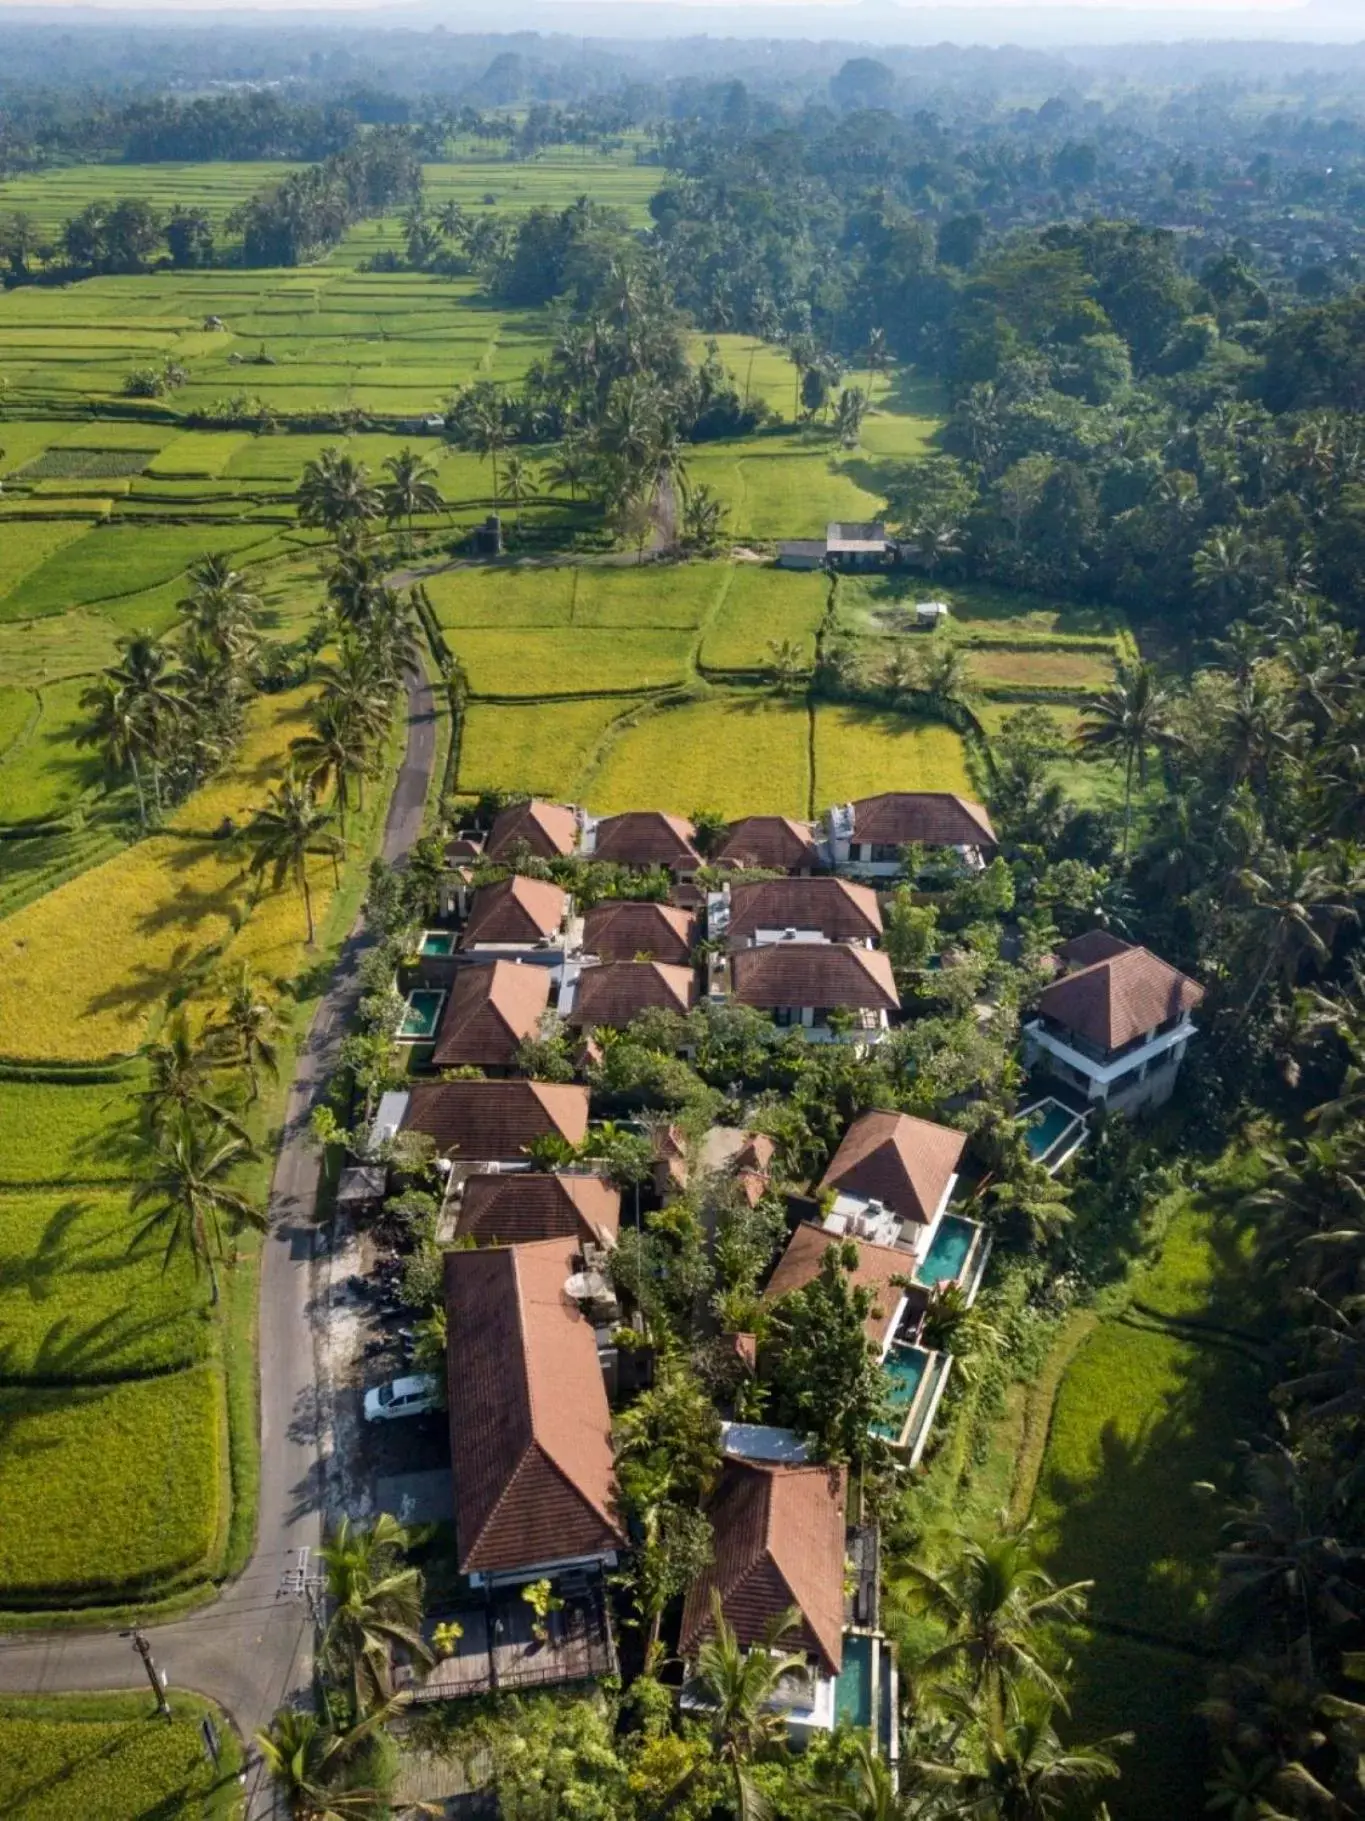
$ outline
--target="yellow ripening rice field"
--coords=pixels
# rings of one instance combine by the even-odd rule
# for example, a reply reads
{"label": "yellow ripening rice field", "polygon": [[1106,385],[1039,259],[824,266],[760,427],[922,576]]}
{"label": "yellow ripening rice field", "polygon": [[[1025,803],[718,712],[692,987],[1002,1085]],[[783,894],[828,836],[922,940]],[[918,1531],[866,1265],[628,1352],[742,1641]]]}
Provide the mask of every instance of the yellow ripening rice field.
{"label": "yellow ripening rice field", "polygon": [[816,716],[814,798],[816,809],[889,790],[945,791],[970,797],[975,794],[969,777],[963,740],[954,730],[940,723],[911,721],[899,715],[855,705],[819,705]]}

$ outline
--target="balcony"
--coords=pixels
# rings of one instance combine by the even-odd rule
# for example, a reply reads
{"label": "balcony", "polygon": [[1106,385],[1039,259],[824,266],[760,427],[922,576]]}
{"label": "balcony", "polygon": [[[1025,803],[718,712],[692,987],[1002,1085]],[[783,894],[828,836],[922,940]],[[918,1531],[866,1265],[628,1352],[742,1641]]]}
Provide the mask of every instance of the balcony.
{"label": "balcony", "polygon": [[518,1589],[499,1590],[486,1601],[433,1615],[424,1628],[428,1640],[437,1623],[455,1621],[464,1629],[451,1655],[442,1658],[425,1678],[418,1680],[409,1666],[400,1665],[396,1679],[415,1702],[430,1702],[594,1680],[617,1673],[618,1663],[603,1587],[597,1578],[564,1576],[556,1588],[565,1608],[547,1615],[544,1641],[533,1636],[534,1615]]}

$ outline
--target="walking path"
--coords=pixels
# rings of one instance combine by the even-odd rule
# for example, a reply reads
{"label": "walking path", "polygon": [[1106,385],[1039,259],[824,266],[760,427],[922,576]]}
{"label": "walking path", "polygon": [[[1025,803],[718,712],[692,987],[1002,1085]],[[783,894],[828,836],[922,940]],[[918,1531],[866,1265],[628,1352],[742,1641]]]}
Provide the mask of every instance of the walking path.
{"label": "walking path", "polygon": [[[310,1623],[302,1602],[278,1596],[283,1575],[296,1564],[300,1547],[316,1548],[320,1540],[324,1477],[315,1367],[313,1264],[318,1230],[312,1222],[321,1162],[307,1135],[311,1108],[336,1067],[337,1052],[358,996],[356,968],[367,939],[360,919],[343,946],[333,978],[315,1013],[291,1084],[270,1198],[271,1229],[263,1247],[260,1292],[261,1470],[256,1549],[241,1576],[225,1587],[218,1601],[186,1618],[147,1629],[156,1661],[171,1685],[190,1688],[219,1701],[248,1739],[285,1701],[308,1688],[312,1673]],[[0,1692],[31,1693],[145,1686],[145,1672],[129,1641],[114,1632],[59,1631],[0,1640]],[[389,807],[382,848],[386,860],[402,860],[419,836],[435,757],[435,698],[425,676],[408,679],[408,741]],[[270,1815],[274,1804],[268,1787],[252,1787],[249,1814]]]}

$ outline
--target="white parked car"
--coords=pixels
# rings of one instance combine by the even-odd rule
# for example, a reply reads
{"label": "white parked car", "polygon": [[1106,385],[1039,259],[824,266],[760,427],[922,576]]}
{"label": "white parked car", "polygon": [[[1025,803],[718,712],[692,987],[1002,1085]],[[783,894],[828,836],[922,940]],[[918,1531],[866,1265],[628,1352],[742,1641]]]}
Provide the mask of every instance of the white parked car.
{"label": "white parked car", "polygon": [[444,1386],[436,1375],[423,1374],[401,1377],[372,1388],[364,1394],[364,1413],[367,1421],[384,1421],[412,1415],[429,1413],[442,1408],[444,1401]]}

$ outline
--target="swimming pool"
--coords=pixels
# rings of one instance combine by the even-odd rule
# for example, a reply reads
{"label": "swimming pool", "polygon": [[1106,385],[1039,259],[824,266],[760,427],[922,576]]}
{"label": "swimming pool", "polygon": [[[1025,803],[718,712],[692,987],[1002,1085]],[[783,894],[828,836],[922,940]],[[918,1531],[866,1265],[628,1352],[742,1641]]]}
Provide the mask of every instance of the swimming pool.
{"label": "swimming pool", "polygon": [[873,1638],[861,1634],[845,1635],[841,1667],[835,1686],[835,1723],[845,1723],[864,1728],[871,1724],[872,1714],[871,1690]]}
{"label": "swimming pool", "polygon": [[909,1345],[894,1345],[883,1363],[883,1369],[889,1383],[889,1401],[894,1414],[891,1424],[877,1426],[877,1433],[885,1440],[899,1441],[909,1413],[916,1400],[930,1360],[930,1354],[922,1348]]}
{"label": "swimming pool", "polygon": [[917,1281],[931,1289],[942,1282],[959,1280],[979,1230],[977,1223],[949,1213],[941,1219],[923,1263],[915,1273]]}
{"label": "swimming pool", "polygon": [[421,956],[431,958],[449,958],[454,952],[456,938],[453,932],[441,930],[426,930],[423,934],[419,952]]}
{"label": "swimming pool", "polygon": [[398,1033],[400,1040],[420,1041],[431,1038],[435,1033],[445,995],[444,991],[433,989],[415,989],[406,996],[408,1009]]}
{"label": "swimming pool", "polygon": [[1036,1103],[1022,1111],[1019,1117],[1025,1128],[1025,1139],[1031,1156],[1035,1162],[1042,1162],[1070,1136],[1075,1136],[1073,1129],[1082,1123],[1081,1116],[1059,1101],[1049,1098]]}

